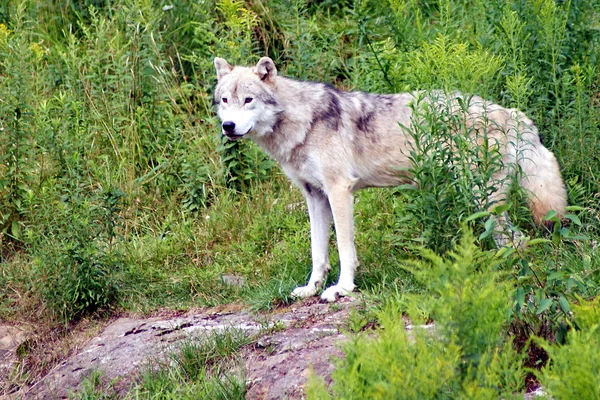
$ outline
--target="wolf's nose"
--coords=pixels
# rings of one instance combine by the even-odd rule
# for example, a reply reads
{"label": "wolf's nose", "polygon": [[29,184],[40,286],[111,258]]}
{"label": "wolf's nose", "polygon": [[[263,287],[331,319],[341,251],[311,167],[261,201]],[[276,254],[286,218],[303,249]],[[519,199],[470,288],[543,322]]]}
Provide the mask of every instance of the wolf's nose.
{"label": "wolf's nose", "polygon": [[225,132],[229,133],[233,133],[235,129],[235,123],[232,121],[226,121],[222,123],[222,127]]}

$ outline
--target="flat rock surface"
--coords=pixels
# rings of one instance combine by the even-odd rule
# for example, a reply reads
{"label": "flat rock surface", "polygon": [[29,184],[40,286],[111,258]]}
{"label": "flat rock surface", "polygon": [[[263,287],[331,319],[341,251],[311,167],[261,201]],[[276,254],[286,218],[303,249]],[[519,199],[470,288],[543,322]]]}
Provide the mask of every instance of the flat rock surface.
{"label": "flat rock surface", "polygon": [[18,360],[17,351],[18,347],[26,340],[28,335],[25,330],[9,325],[0,325],[0,394],[3,387],[2,382],[7,381],[8,377]]}
{"label": "flat rock surface", "polygon": [[67,398],[69,393],[77,391],[85,377],[95,370],[99,370],[108,381],[117,380],[119,387],[126,389],[139,370],[153,360],[168,356],[182,340],[232,328],[244,331],[249,335],[258,335],[258,341],[243,350],[248,391],[247,399],[300,399],[303,395],[303,388],[311,368],[320,376],[328,378],[334,368],[333,359],[342,355],[338,345],[346,338],[340,330],[351,308],[357,303],[355,299],[349,297],[341,299],[333,305],[310,299],[271,313],[255,315],[244,311],[229,312],[216,309],[207,309],[175,317],[160,317],[144,319],[120,318],[108,325],[100,334],[89,341],[83,349],[51,370],[44,378],[25,393],[20,393],[17,398],[38,399],[56,399]]}

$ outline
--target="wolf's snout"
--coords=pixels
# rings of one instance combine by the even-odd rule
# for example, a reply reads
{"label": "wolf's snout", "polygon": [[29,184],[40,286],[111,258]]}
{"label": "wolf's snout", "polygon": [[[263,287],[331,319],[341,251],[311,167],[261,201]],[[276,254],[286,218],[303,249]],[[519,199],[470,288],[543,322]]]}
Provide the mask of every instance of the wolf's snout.
{"label": "wolf's snout", "polygon": [[225,132],[230,134],[234,133],[236,125],[235,124],[233,121],[226,121],[222,123],[222,127]]}

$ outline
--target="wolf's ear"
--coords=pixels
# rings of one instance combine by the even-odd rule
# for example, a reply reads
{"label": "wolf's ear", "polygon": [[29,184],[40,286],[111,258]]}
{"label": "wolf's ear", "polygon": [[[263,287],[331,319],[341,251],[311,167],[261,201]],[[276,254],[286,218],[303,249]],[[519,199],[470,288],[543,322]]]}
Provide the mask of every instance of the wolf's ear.
{"label": "wolf's ear", "polygon": [[214,60],[214,64],[216,71],[217,75],[217,79],[220,80],[232,70],[233,68],[226,60],[222,58],[216,57]]}
{"label": "wolf's ear", "polygon": [[268,57],[262,57],[257,64],[255,68],[255,73],[259,76],[261,80],[266,81],[272,81],[277,74],[277,70],[275,65],[272,59]]}

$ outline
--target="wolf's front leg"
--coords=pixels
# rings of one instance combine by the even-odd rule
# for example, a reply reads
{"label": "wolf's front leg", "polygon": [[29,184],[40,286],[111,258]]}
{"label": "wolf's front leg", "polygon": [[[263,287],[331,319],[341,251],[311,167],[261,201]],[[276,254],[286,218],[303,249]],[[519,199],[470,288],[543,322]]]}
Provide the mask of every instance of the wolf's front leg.
{"label": "wolf's front leg", "polygon": [[316,294],[323,284],[325,280],[330,267],[328,255],[328,247],[332,216],[331,208],[328,200],[325,194],[321,191],[307,184],[303,190],[307,203],[311,228],[312,272],[309,281],[306,286],[298,287],[292,291],[292,296],[302,298],[312,296]]}
{"label": "wolf's front leg", "polygon": [[354,242],[353,198],[352,189],[352,184],[344,184],[334,187],[329,196],[334,221],[339,253],[340,263],[340,275],[338,283],[326,289],[321,296],[322,299],[331,302],[336,300],[338,296],[345,296],[352,292],[355,288],[354,279],[358,263]]}

